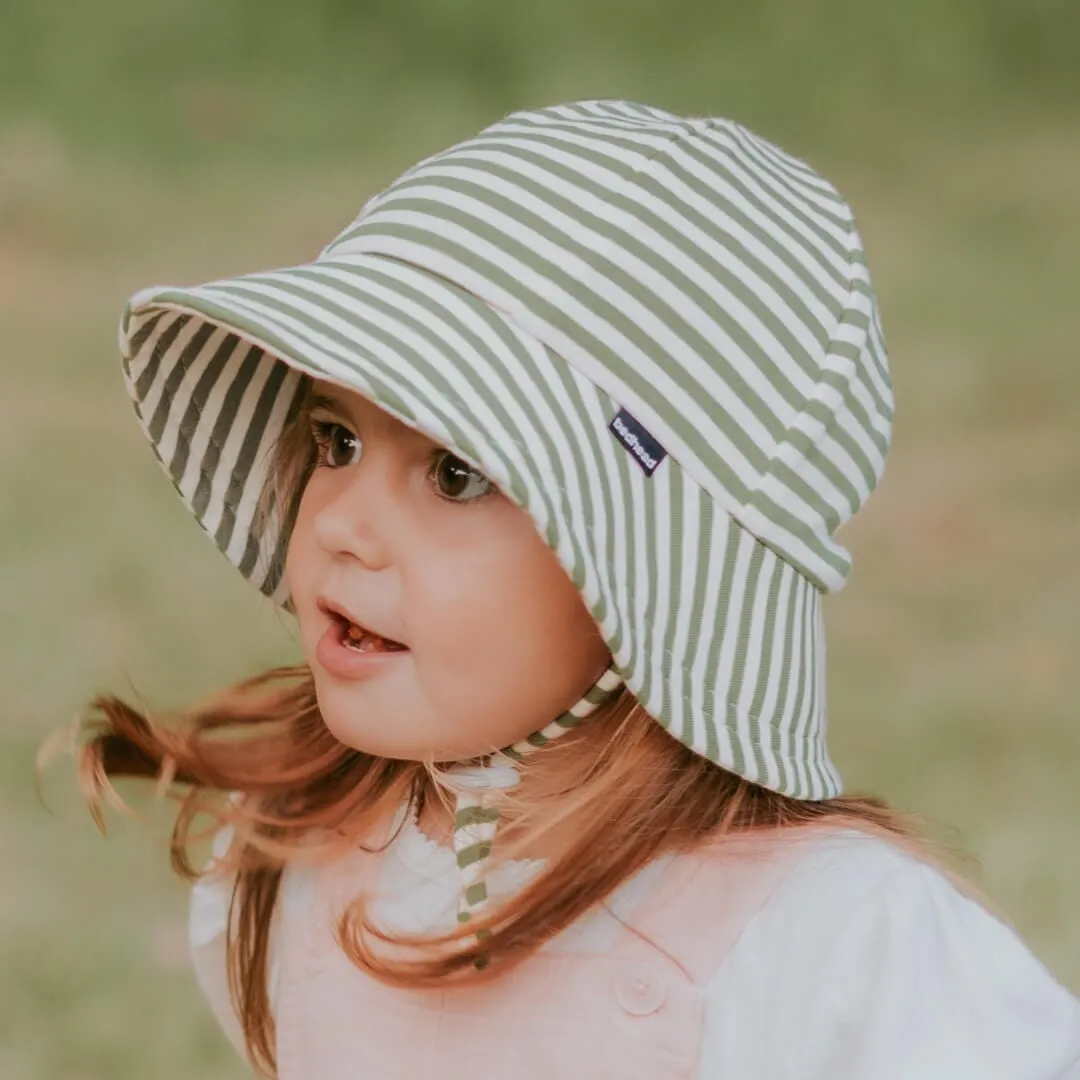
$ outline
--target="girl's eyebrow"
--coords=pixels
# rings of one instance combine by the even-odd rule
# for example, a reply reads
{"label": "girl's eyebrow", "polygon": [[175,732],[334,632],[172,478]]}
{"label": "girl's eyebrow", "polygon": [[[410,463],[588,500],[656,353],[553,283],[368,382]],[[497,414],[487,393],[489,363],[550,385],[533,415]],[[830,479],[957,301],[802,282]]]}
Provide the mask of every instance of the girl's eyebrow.
{"label": "girl's eyebrow", "polygon": [[349,412],[342,403],[335,398],[320,393],[311,395],[308,400],[308,409],[312,411],[316,409],[323,409],[338,414],[343,417],[348,418]]}

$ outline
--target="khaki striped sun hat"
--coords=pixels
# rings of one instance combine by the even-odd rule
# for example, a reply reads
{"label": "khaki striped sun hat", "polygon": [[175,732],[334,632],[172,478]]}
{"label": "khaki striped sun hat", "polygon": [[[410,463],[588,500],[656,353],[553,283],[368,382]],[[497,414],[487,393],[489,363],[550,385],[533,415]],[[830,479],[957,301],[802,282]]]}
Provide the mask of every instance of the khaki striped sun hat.
{"label": "khaki striped sun hat", "polygon": [[692,750],[752,781],[792,797],[821,800],[841,791],[826,749],[822,595],[843,585],[851,563],[834,532],[861,506],[881,476],[890,438],[892,399],[886,355],[861,243],[847,204],[812,168],[730,120],[679,116],[646,105],[605,99],[516,112],[456,145],[422,161],[365,204],[358,218],[311,263],[187,288],[154,287],[131,298],[120,331],[127,388],[158,458],[201,525],[248,580],[281,605],[288,601],[282,573],[287,527],[255,515],[272,444],[296,405],[304,374],[354,389],[479,469],[527,512],[578,588],[611,649],[614,670],[653,717]]}

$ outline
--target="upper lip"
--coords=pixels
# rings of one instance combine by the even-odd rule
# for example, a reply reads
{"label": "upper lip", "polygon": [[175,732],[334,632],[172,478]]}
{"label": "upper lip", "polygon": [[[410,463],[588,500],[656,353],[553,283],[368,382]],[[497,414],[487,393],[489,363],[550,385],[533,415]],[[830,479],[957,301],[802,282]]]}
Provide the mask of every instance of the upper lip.
{"label": "upper lip", "polygon": [[337,601],[321,595],[316,600],[316,607],[326,614],[343,618],[363,629],[388,641],[404,644],[401,640],[381,631],[379,627],[359,618],[348,608]]}

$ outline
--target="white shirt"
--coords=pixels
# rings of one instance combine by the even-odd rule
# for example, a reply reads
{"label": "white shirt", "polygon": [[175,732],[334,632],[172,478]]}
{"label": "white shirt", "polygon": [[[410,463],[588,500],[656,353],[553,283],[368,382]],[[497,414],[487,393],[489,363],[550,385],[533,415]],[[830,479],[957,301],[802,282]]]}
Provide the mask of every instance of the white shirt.
{"label": "white shirt", "polygon": [[[1055,981],[1014,932],[957,891],[941,874],[883,841],[846,830],[821,839],[794,868],[753,919],[705,988],[705,1024],[697,1080],[1080,1080],[1080,1002]],[[389,929],[420,932],[446,929],[453,924],[460,882],[454,855],[408,822],[383,858],[373,917]],[[196,883],[192,891],[189,929],[195,972],[231,1040],[240,1048],[239,1026],[220,1014],[227,997],[223,940],[231,884],[218,879]],[[585,917],[544,948],[604,950],[613,921]],[[293,915],[302,913],[310,898],[310,870],[290,866],[283,877],[281,904]],[[497,867],[488,878],[493,897],[513,891],[542,867],[543,862],[517,862]],[[625,916],[667,863],[661,859],[622,887],[611,901],[617,913]],[[271,1003],[277,988],[277,962],[271,945],[269,974]],[[215,855],[223,852],[229,833],[223,829],[215,842]]]}

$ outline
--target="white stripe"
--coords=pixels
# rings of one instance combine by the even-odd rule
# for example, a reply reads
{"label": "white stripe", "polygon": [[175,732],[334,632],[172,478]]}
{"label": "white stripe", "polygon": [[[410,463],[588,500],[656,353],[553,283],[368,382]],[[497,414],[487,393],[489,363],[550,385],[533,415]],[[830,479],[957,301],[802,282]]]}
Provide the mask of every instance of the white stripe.
{"label": "white stripe", "polygon": [[[746,590],[750,560],[754,549],[754,539],[745,532],[738,530],[736,536],[735,563],[730,592],[727,601],[724,622],[724,633],[719,644],[716,678],[717,687],[725,702],[734,705],[730,698],[730,694],[736,654],[739,641],[739,630],[745,622]],[[736,735],[742,743],[742,718],[739,716]]]}
{"label": "white stripe", "polygon": [[601,128],[586,120],[561,124],[550,123],[545,120],[531,123],[515,122],[502,125],[497,130],[476,136],[477,143],[487,138],[497,140],[504,134],[526,134],[533,131],[542,132],[545,137],[574,142],[588,153],[611,157],[635,168],[639,167],[670,140],[670,131],[657,131],[656,126],[630,122],[621,124],[614,122]]}
{"label": "white stripe", "polygon": [[598,688],[606,692],[611,692],[615,690],[624,683],[621,675],[612,668],[606,670],[597,683]]}
{"label": "white stripe", "polygon": [[761,734],[767,735],[767,729],[751,712],[764,652],[765,632],[765,618],[769,610],[769,588],[777,559],[769,549],[765,549],[760,573],[753,592],[747,594],[747,608],[749,615],[747,630],[748,644],[739,696],[735,703],[738,720],[739,737],[747,761],[755,761],[755,774],[757,770],[756,759],[758,754],[757,745],[761,743],[760,753],[764,755],[767,749],[767,737],[762,743]]}
{"label": "white stripe", "polygon": [[818,623],[815,637],[816,645],[814,661],[815,693],[815,715],[814,738],[810,748],[814,758],[819,765],[819,774],[816,792],[819,798],[825,795],[825,774],[828,770],[824,735],[826,722],[826,701],[825,664],[827,647],[822,613],[819,605],[818,614]]}
{"label": "white stripe", "polygon": [[[666,659],[671,687],[668,706],[671,716],[670,731],[681,739],[686,721],[686,698],[693,688],[688,686],[687,665],[682,662],[671,662],[676,658],[684,659],[689,655],[690,625],[696,591],[703,587],[704,567],[699,566],[697,560],[701,523],[699,508],[700,489],[679,468],[678,477],[681,486],[682,504],[680,577],[675,590],[669,593],[668,606],[675,612],[676,630],[672,645],[672,656]],[[696,633],[701,634],[700,625]]]}
{"label": "white stripe", "polygon": [[749,534],[740,530],[731,590],[728,603],[728,615],[725,619],[726,631],[721,645],[717,680],[728,689],[728,699],[735,713],[735,737],[744,761],[744,775],[751,780],[757,781],[757,765],[752,753],[749,720],[745,710],[740,708],[739,701],[730,697],[734,679],[734,665],[743,628],[749,637],[748,655],[756,647],[760,647],[760,625],[754,627],[758,609],[757,597],[749,591],[750,565],[758,542]]}
{"label": "white stripe", "polygon": [[669,618],[675,614],[675,605],[671,603],[672,593],[670,557],[672,542],[671,530],[672,516],[672,484],[680,481],[673,468],[660,467],[647,483],[651,484],[656,507],[652,522],[656,543],[638,548],[639,560],[647,574],[651,571],[654,606],[653,617],[647,631],[648,653],[651,659],[652,684],[657,690],[654,695],[660,697],[655,715],[668,715],[670,706],[670,689],[664,677],[664,672],[670,661],[666,648]]}
{"label": "white stripe", "polygon": [[[707,698],[706,687],[707,670],[715,643],[715,620],[719,622],[719,593],[731,530],[730,520],[721,508],[713,504],[711,524],[707,538],[707,555],[704,565],[698,568],[705,580],[698,580],[697,587],[703,591],[702,630],[708,625],[713,632],[700,632],[690,659],[691,689],[691,706],[693,726],[692,748],[703,754],[706,750],[707,709],[716,707],[715,698]],[[707,499],[707,494],[702,491],[698,498]],[[713,720],[714,725],[719,727],[719,722]]]}
{"label": "white stripe", "polygon": [[798,704],[800,694],[806,695],[806,668],[805,661],[808,655],[806,610],[810,600],[810,590],[802,589],[797,592],[788,698],[785,709],[785,721],[781,731],[781,742],[792,778],[788,783],[797,791],[805,791],[808,786],[808,779],[800,755],[796,751],[796,734],[805,712],[805,702]]}
{"label": "white stripe", "polygon": [[[882,330],[877,318],[870,317],[867,337],[861,357],[860,373],[870,382],[870,389],[864,406],[873,422],[881,423],[883,418],[879,415],[884,404],[885,411],[891,413],[892,389],[886,363],[882,358],[887,355]],[[866,388],[859,384],[859,393],[867,393]]]}
{"label": "white stripe", "polygon": [[815,593],[808,590],[803,613],[804,628],[802,661],[799,666],[800,684],[802,692],[802,706],[793,730],[793,744],[800,777],[800,789],[811,790],[814,785],[809,763],[801,748],[806,745],[807,735],[818,728],[816,688],[816,656],[818,640],[816,615],[818,607]]}
{"label": "white stripe", "polygon": [[[810,588],[802,578],[794,578],[793,584],[789,671],[788,682],[785,688],[785,695],[783,708],[776,722],[778,728],[780,752],[792,778],[798,775],[794,759],[794,733],[797,722],[796,702],[798,691],[798,680],[805,648],[805,620],[804,613]],[[799,779],[800,786],[803,781]]]}
{"label": "white stripe", "polygon": [[[776,562],[781,568],[779,587],[777,592],[776,619],[770,655],[765,660],[767,673],[766,690],[762,700],[759,729],[766,732],[782,726],[777,724],[776,709],[781,684],[780,675],[783,664],[787,616],[792,599],[792,587],[795,571],[777,558]],[[763,748],[767,769],[766,785],[774,789],[780,788],[782,777],[777,760],[777,753],[767,741]],[[780,755],[785,757],[786,766],[786,756],[781,748]]]}

